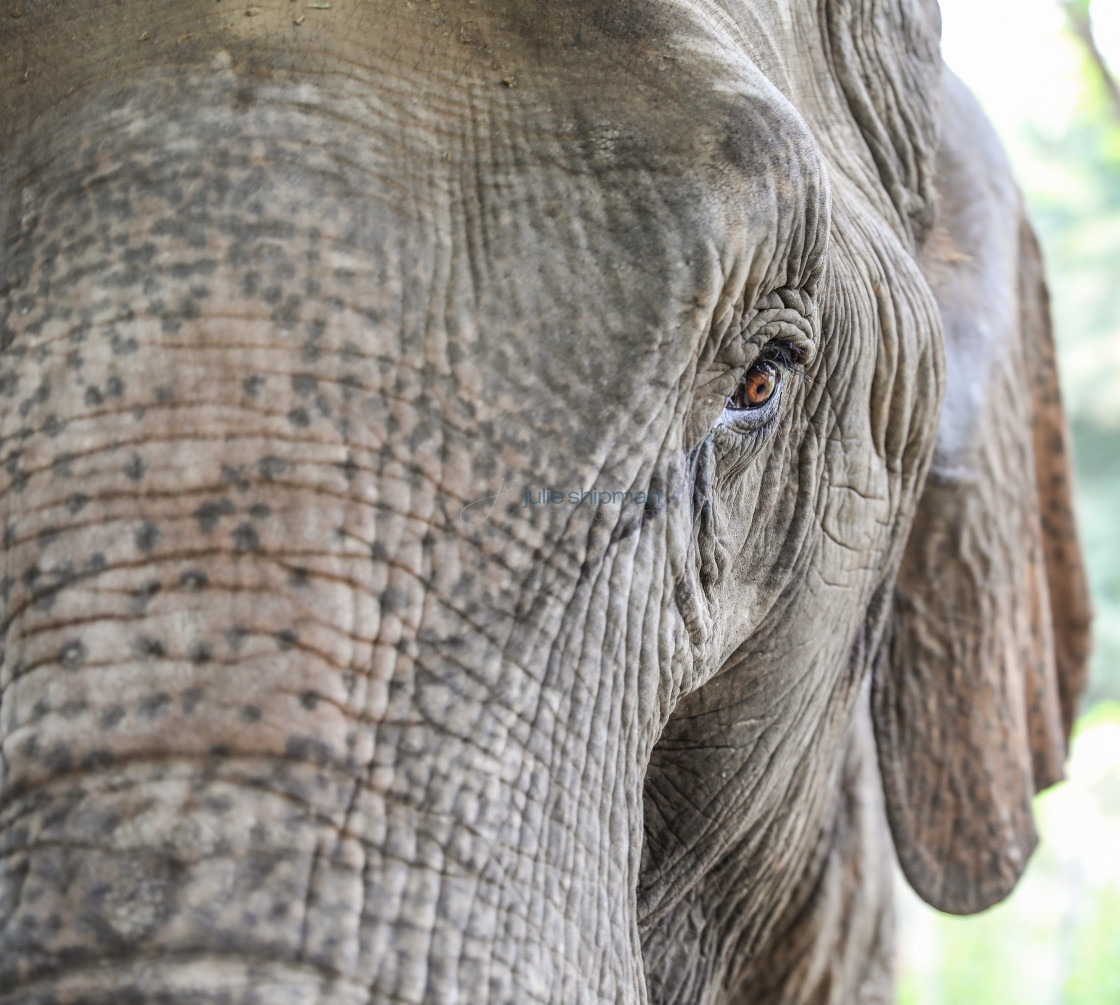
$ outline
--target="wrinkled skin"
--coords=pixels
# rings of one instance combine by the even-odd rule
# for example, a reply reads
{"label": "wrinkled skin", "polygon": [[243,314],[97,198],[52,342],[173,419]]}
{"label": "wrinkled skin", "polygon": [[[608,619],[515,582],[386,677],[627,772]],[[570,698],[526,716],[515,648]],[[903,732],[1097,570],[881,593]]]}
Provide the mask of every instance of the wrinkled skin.
{"label": "wrinkled skin", "polygon": [[[890,1001],[890,838],[914,888],[944,910],[975,911],[1007,895],[1034,846],[1029,796],[1058,777],[1084,664],[1088,615],[1068,497],[1068,463],[1038,254],[997,142],[964,90],[941,70],[937,6],[926,0],[830,0],[782,5],[713,0],[332,2],[329,8],[192,2],[69,6],[37,0],[0,28],[3,272],[0,444],[4,542],[0,757],[0,1003],[841,1003]],[[521,505],[540,488],[656,492],[648,506]],[[726,401],[768,362],[780,383],[764,407],[730,410]]]}

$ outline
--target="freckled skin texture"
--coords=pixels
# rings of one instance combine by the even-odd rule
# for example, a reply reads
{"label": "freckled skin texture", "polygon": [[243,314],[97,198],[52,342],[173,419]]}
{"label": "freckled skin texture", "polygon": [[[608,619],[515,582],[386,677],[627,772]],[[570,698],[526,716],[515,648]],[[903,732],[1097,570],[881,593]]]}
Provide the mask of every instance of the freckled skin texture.
{"label": "freckled skin texture", "polygon": [[[1069,500],[1069,466],[1038,250],[992,130],[940,62],[938,8],[927,0],[837,0],[779,5],[694,0],[428,1],[66,4],[29,0],[0,27],[0,516],[3,526],[0,692],[0,1005],[591,1003],[838,1005],[891,1001],[891,842],[916,890],[943,910],[976,911],[1007,894],[1034,847],[1029,795],[1058,778],[1086,656],[1088,612]],[[540,489],[654,493],[647,506],[522,505]],[[741,386],[769,368],[779,375],[771,397]]]}

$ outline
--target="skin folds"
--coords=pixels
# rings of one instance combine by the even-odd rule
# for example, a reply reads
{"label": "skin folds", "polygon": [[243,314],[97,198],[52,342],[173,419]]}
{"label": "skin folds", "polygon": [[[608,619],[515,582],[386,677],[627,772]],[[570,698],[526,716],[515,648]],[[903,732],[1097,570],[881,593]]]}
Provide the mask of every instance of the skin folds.
{"label": "skin folds", "polygon": [[[936,5],[916,2],[822,4],[346,2],[299,10],[278,1],[244,9],[224,4],[28,4],[0,38],[3,142],[0,487],[4,542],[0,747],[0,1003],[878,1002],[890,1000],[890,839],[917,890],[941,908],[974,911],[1007,893],[1030,853],[1029,794],[1057,777],[1084,659],[1087,612],[1068,500],[1068,472],[1038,254],[998,147],[957,83],[942,80]],[[570,504],[569,492],[647,495],[644,504]],[[559,504],[521,505],[543,486],[562,494]]]}

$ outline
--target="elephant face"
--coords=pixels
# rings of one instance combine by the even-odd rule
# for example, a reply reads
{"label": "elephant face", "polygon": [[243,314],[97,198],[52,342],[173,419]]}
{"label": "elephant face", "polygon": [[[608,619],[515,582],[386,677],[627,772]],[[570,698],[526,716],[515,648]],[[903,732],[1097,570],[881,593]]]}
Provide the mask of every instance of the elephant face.
{"label": "elephant face", "polygon": [[[158,32],[128,9],[100,13],[85,51],[49,10],[32,7],[0,54],[57,50],[60,70],[25,88],[6,118],[4,359],[5,641],[0,712],[0,985],[81,1001],[676,1002],[866,1000],[889,976],[890,830],[910,882],[938,907],[974,911],[1008,892],[1032,847],[1029,795],[1057,777],[1084,661],[1086,609],[1068,501],[1068,472],[1038,254],[992,132],[939,62],[937,7],[919,0],[773,5],[689,1],[478,5],[455,0],[439,5],[375,3],[309,8],[168,4]],[[115,39],[148,36],[124,55]]]}

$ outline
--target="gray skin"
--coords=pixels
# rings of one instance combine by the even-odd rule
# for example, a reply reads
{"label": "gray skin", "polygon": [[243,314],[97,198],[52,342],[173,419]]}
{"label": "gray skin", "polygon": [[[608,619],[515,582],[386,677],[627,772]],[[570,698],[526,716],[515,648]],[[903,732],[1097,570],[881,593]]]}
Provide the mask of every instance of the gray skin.
{"label": "gray skin", "polygon": [[[704,0],[333,0],[327,9],[278,0],[68,4],[27,0],[0,25],[0,346],[0,494],[4,541],[0,749],[0,1003],[335,1005],[429,1003],[865,1003],[890,1001],[891,842],[914,888],[941,909],[973,912],[1007,895],[1034,846],[1029,797],[1059,776],[1087,650],[1088,611],[1069,501],[1068,464],[1039,255],[998,143],[965,91],[941,69],[938,8],[925,0],[826,0],[781,4]],[[647,505],[521,505],[540,488],[657,492]],[[763,406],[731,409],[727,400],[771,364],[780,383]]]}

